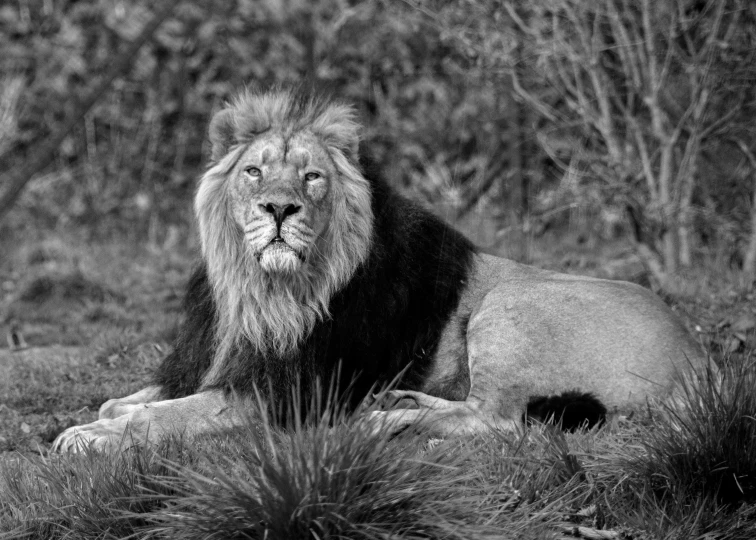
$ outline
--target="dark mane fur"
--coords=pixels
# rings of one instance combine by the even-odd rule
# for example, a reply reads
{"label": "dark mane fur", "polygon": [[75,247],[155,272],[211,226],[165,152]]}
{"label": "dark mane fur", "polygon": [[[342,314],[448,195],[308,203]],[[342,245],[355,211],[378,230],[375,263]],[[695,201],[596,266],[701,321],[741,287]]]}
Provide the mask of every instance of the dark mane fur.
{"label": "dark mane fur", "polygon": [[[251,347],[238,350],[221,378],[226,388],[247,395],[256,387],[272,389],[275,402],[288,398],[292,384],[298,380],[306,397],[317,377],[328,383],[339,372],[339,388],[343,390],[351,384],[350,400],[353,406],[375,385],[389,382],[409,365],[400,387],[413,389],[418,387],[430,365],[444,327],[457,306],[471,267],[474,248],[468,240],[427,211],[397,194],[363,162],[366,175],[371,184],[374,219],[373,245],[368,259],[358,268],[350,282],[331,299],[328,318],[319,322],[295,353],[286,358],[260,357]],[[214,352],[215,305],[204,264],[200,264],[191,276],[185,302],[185,318],[172,352],[163,361],[156,374],[156,382],[163,387],[166,399],[182,397],[199,391],[203,375],[211,364]]]}

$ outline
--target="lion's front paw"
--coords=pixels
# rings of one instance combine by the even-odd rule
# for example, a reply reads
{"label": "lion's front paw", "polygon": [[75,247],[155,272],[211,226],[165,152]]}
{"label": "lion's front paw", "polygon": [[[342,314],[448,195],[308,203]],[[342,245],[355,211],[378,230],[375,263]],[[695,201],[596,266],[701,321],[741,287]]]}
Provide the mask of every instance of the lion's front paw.
{"label": "lion's front paw", "polygon": [[115,419],[103,419],[87,424],[68,428],[59,435],[53,443],[51,451],[61,453],[77,453],[89,449],[104,451],[132,445],[127,432],[128,424],[128,417],[123,416]]}

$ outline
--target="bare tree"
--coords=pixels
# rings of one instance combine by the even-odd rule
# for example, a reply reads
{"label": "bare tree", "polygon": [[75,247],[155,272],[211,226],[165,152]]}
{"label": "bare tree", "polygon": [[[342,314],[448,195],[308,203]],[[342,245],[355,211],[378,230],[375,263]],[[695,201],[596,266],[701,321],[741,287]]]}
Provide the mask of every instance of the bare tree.
{"label": "bare tree", "polygon": [[559,102],[518,78],[518,70],[513,70],[516,91],[558,129],[571,147],[573,161],[580,158],[591,176],[625,198],[653,234],[637,236],[637,251],[663,288],[674,289],[674,276],[680,266],[691,265],[692,203],[702,145],[741,112],[737,100],[723,111],[718,93],[721,82],[716,64],[738,38],[742,0],[711,0],[693,3],[686,0],[632,2],[628,0],[534,0],[528,3],[507,2],[507,11],[524,34],[542,81],[556,88]]}

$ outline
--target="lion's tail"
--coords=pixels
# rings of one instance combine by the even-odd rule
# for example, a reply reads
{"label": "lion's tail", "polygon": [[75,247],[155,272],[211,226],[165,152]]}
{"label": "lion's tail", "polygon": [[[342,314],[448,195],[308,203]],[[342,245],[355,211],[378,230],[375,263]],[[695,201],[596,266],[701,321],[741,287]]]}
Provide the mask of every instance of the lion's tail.
{"label": "lion's tail", "polygon": [[542,422],[555,423],[561,426],[563,430],[573,431],[579,428],[589,428],[603,423],[606,418],[607,410],[597,397],[590,393],[586,393],[575,390],[552,396],[535,396],[529,400],[526,413],[528,420],[534,420]]}

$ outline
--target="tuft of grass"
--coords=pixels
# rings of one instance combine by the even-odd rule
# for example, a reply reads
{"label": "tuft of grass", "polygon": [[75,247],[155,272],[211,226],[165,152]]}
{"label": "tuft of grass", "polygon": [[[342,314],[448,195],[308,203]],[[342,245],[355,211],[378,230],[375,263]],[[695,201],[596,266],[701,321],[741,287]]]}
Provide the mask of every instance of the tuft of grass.
{"label": "tuft of grass", "polygon": [[[170,439],[156,450],[139,449],[109,454],[68,455],[0,462],[0,530],[9,531],[7,538],[122,538],[131,534],[141,538],[265,538],[272,539],[353,538],[542,538],[558,529],[564,508],[573,505],[573,485],[552,467],[521,455],[523,446],[495,435],[467,441],[445,441],[432,448],[422,445],[423,438],[405,437],[390,440],[358,421],[348,421],[338,408],[328,405],[321,415],[304,421],[296,419],[288,430],[273,428],[263,404],[252,409],[246,426],[232,434],[193,441]],[[502,460],[510,466],[501,476],[493,472]],[[532,486],[528,501],[519,492]],[[543,439],[527,443],[541,448]]]}
{"label": "tuft of grass", "polygon": [[180,441],[170,439],[153,450],[130,451],[111,455],[88,451],[76,456],[58,456],[31,458],[19,457],[3,460],[0,470],[0,540],[21,538],[36,539],[78,538],[121,539],[134,535],[143,538],[148,523],[143,517],[162,505],[163,498],[173,494],[165,490],[167,483],[155,480],[168,478],[174,472],[165,463],[181,464],[185,463]]}
{"label": "tuft of grass", "polygon": [[[284,431],[272,428],[265,406],[259,404],[242,434],[237,434],[222,452],[211,454],[203,471],[184,469],[166,480],[166,488],[185,489],[183,496],[169,500],[164,509],[150,516],[160,537],[195,539],[212,537],[229,538],[306,539],[340,538],[361,539],[405,538],[542,538],[556,530],[560,512],[543,512],[544,508],[559,509],[572,502],[566,480],[510,453],[510,443],[496,436],[480,437],[467,441],[448,441],[432,448],[418,449],[424,437],[402,437],[392,440],[372,431],[364,422],[348,422],[342,412],[330,406],[318,417],[307,422],[296,420],[291,428]],[[513,476],[522,487],[529,486],[542,493],[549,492],[548,497],[527,502],[513,484]],[[494,463],[509,461],[513,474],[503,479],[490,474]]]}
{"label": "tuft of grass", "polygon": [[753,510],[756,492],[756,366],[751,355],[743,359],[725,359],[719,372],[711,368],[698,372],[697,376],[681,383],[681,399],[673,406],[666,406],[663,414],[636,425],[632,431],[622,431],[611,437],[599,439],[599,446],[592,449],[586,467],[590,488],[586,495],[599,506],[607,525],[645,531],[651,538],[710,538],[751,539],[756,537],[756,514]]}
{"label": "tuft of grass", "polygon": [[668,407],[668,418],[652,431],[646,443],[647,455],[647,475],[656,493],[685,501],[687,496],[707,498],[728,505],[756,503],[756,358],[752,354],[747,359],[735,361],[726,358],[717,372],[711,368],[697,374],[696,380],[682,381],[681,390],[685,396],[683,409]]}

